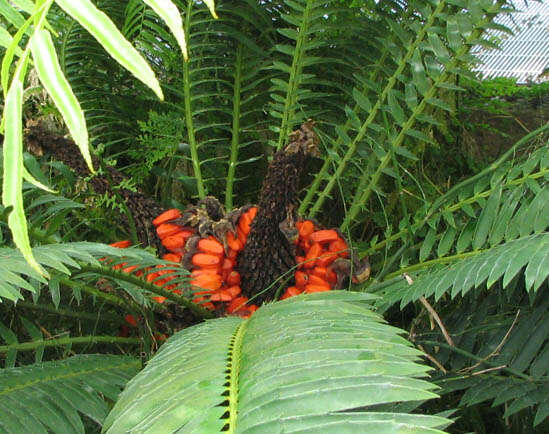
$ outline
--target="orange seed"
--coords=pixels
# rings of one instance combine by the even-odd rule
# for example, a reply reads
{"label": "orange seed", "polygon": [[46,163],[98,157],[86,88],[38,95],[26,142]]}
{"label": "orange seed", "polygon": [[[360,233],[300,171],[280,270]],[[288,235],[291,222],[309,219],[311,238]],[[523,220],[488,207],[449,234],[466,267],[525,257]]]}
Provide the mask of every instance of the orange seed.
{"label": "orange seed", "polygon": [[153,220],[153,225],[158,226],[165,222],[173,220],[181,217],[181,211],[178,209],[169,209],[161,214]]}

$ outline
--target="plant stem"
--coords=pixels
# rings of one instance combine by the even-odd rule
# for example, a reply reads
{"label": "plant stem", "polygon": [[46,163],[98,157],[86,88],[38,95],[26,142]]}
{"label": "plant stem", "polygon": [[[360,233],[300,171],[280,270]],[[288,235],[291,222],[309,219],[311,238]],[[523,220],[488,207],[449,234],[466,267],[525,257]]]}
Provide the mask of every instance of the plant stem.
{"label": "plant stem", "polygon": [[303,65],[303,57],[306,51],[304,45],[310,36],[308,33],[311,20],[311,16],[314,0],[307,0],[307,2],[297,31],[298,33],[295,48],[293,55],[292,64],[288,81],[288,88],[284,103],[284,110],[282,114],[282,119],[277,147],[277,151],[282,149],[288,138],[291,127],[291,122],[295,117],[295,109],[298,98],[298,89],[300,82]]}
{"label": "plant stem", "polygon": [[133,275],[115,270],[96,266],[87,265],[83,265],[80,271],[87,272],[92,272],[101,275],[105,275],[115,279],[122,280],[133,284],[140,288],[144,289],[156,294],[164,297],[172,301],[189,309],[196,317],[201,319],[208,318],[213,318],[215,315],[210,311],[206,309],[186,298],[173,293]]}
{"label": "plant stem", "polygon": [[227,212],[231,211],[233,206],[233,191],[236,167],[238,161],[239,141],[240,117],[240,112],[242,69],[242,44],[239,43],[236,50],[233,97],[233,110],[232,114],[233,118],[231,148],[228,171],[226,184],[225,203],[225,207]]}
{"label": "plant stem", "polygon": [[241,351],[243,339],[248,322],[248,320],[244,320],[239,326],[237,330],[232,344],[230,360],[231,360],[231,364],[229,382],[229,412],[228,433],[236,433],[236,426],[238,411],[239,377],[240,367]]}
{"label": "plant stem", "polygon": [[[190,80],[191,80],[190,75],[189,60],[183,62],[183,81],[185,108],[185,118],[192,162],[194,175],[197,183],[197,189],[199,200],[206,196],[201,172],[199,156],[198,155],[198,147],[194,132],[194,127],[192,118]],[[188,1],[187,6],[184,28],[186,37],[189,38],[190,32],[190,21],[191,21],[193,1]]]}
{"label": "plant stem", "polygon": [[476,355],[456,347],[448,345],[448,344],[436,341],[424,340],[418,340],[417,343],[421,344],[441,347],[481,363],[496,368],[515,376],[529,381],[533,381],[533,378],[521,372],[511,368],[496,363],[490,362]]}
{"label": "plant stem", "polygon": [[110,336],[84,336],[80,337],[65,337],[46,340],[35,341],[8,345],[0,346],[0,354],[5,353],[11,350],[24,351],[31,351],[41,347],[61,346],[71,344],[90,344],[99,343],[122,344],[137,344],[143,341],[139,338],[130,338]]}
{"label": "plant stem", "polygon": [[102,299],[111,304],[127,309],[127,304],[125,300],[115,295],[107,293],[87,284],[67,278],[59,278],[59,282],[64,285],[70,287],[77,286],[83,291],[89,294],[97,297]]}
{"label": "plant stem", "polygon": [[415,264],[411,266],[404,268],[398,270],[394,272],[387,275],[386,278],[389,279],[396,277],[404,273],[407,273],[430,267],[437,264],[442,264],[459,260],[465,258],[477,255],[484,252],[484,250],[477,250],[475,251],[462,253],[451,256],[442,257],[421,263]]}
{"label": "plant stem", "polygon": [[97,321],[99,320],[119,324],[124,322],[122,317],[119,315],[105,313],[96,315],[83,312],[74,311],[67,309],[57,309],[51,306],[40,304],[36,304],[24,301],[19,301],[13,306],[37,310],[57,315],[71,317],[84,320]]}

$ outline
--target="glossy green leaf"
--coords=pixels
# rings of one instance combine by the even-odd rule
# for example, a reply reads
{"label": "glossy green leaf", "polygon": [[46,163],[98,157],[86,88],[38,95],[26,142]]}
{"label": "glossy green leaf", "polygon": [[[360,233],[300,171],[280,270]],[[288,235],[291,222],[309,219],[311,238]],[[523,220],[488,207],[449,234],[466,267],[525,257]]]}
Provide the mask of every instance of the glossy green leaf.
{"label": "glossy green leaf", "polygon": [[437,248],[437,253],[438,257],[446,256],[452,247],[457,233],[457,230],[453,227],[448,227],[442,236]]}
{"label": "glossy green leaf", "polygon": [[360,108],[366,112],[370,112],[372,105],[371,103],[365,94],[361,92],[356,88],[354,88],[353,91],[353,97],[356,102],[360,107]]}
{"label": "glossy green leaf", "polygon": [[406,420],[409,428],[419,432],[436,433],[447,423],[444,419],[427,416],[423,419],[401,413],[392,414],[371,411],[365,406],[434,397],[431,386],[420,378],[425,376],[425,368],[417,363],[421,354],[398,335],[399,330],[385,325],[380,317],[367,308],[371,295],[337,291],[326,294],[310,294],[263,306],[249,319],[221,318],[182,330],[168,341],[140,374],[130,382],[105,422],[104,431],[109,434],[143,430],[153,432],[193,431],[219,433],[227,423],[229,432],[256,432],[297,431],[326,432],[349,425],[364,433],[375,426],[377,432],[388,432],[395,427],[394,420]]}
{"label": "glossy green leaf", "polygon": [[94,172],[89,147],[88,134],[83,111],[60,67],[54,45],[49,30],[35,30],[35,31],[30,41],[30,45],[35,67],[41,82],[55,103],[61,113],[70,132],[75,142],[79,148],[90,170]]}
{"label": "glossy green leaf", "polygon": [[452,111],[452,107],[446,102],[438,98],[433,97],[428,99],[427,102],[432,105],[443,110],[451,112]]}
{"label": "glossy green leaf", "polygon": [[463,229],[462,229],[457,241],[456,247],[457,253],[461,253],[468,249],[471,243],[475,228],[475,221],[471,219]]}
{"label": "glossy green leaf", "polygon": [[433,33],[428,33],[428,37],[430,44],[430,46],[438,60],[442,62],[448,61],[450,57],[448,52],[442,41],[440,39],[437,34]]}
{"label": "glossy green leaf", "polygon": [[17,28],[21,27],[25,21],[25,18],[9,4],[7,0],[0,0],[0,14],[10,23]]}
{"label": "glossy green leaf", "polygon": [[494,189],[490,196],[479,217],[472,244],[474,250],[478,250],[484,245],[497,215],[502,192],[502,186],[501,184]]}
{"label": "glossy green leaf", "polygon": [[493,245],[499,244],[504,238],[506,229],[520,201],[523,192],[523,188],[517,188],[511,192],[502,204],[501,208],[490,234],[490,244]]}
{"label": "glossy green leaf", "polygon": [[[188,55],[186,41],[180,12],[175,4],[170,0],[143,0],[143,2],[150,6],[165,22],[175,37],[186,61],[188,59]],[[216,16],[213,7],[213,2],[206,2],[209,8],[211,6],[212,15]]]}
{"label": "glossy green leaf", "polygon": [[5,207],[14,207],[8,218],[8,223],[15,243],[31,266],[40,273],[45,273],[35,259],[33,255],[28,236],[27,223],[24,210],[22,192],[23,167],[22,138],[22,100],[23,92],[22,83],[16,79],[11,84],[5,103],[3,119],[10,128],[6,128],[3,146],[4,173],[2,187],[2,202]]}
{"label": "glossy green leaf", "polygon": [[418,50],[417,49],[414,53],[410,62],[410,66],[412,71],[413,83],[416,88],[421,95],[423,95],[430,89],[430,84],[426,74],[424,66]]}
{"label": "glossy green leaf", "polygon": [[136,77],[153,90],[160,99],[163,99],[163,94],[159,84],[151,68],[134,47],[126,40],[107,15],[101,11],[89,0],[80,0],[76,2],[71,0],[55,0],[58,5],[68,14],[81,24],[87,31],[95,37],[98,41],[113,58]]}
{"label": "glossy green leaf", "polygon": [[397,123],[401,126],[405,121],[405,115],[403,110],[398,102],[395,89],[391,89],[388,93],[387,99],[391,115],[392,115]]}

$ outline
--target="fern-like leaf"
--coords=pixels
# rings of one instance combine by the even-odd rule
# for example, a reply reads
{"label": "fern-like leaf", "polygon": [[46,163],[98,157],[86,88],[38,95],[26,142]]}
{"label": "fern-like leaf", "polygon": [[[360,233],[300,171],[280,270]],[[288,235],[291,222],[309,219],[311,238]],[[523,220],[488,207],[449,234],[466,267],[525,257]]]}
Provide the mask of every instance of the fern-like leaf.
{"label": "fern-like leaf", "polygon": [[106,421],[106,432],[115,433],[139,430],[154,432],[170,432],[182,429],[206,432],[219,432],[225,427],[231,432],[271,432],[275,430],[313,430],[324,433],[328,428],[342,433],[349,427],[362,432],[397,432],[405,427],[427,433],[438,433],[449,421],[440,417],[375,411],[376,404],[429,399],[435,397],[432,385],[422,379],[426,374],[426,368],[417,363],[420,353],[399,336],[399,330],[384,324],[381,318],[368,308],[369,295],[345,292],[335,292],[328,294],[310,294],[263,306],[249,319],[225,318],[207,322],[181,331],[167,342],[142,373],[130,382]]}
{"label": "fern-like leaf", "polygon": [[[427,270],[416,275],[412,273],[413,284],[411,286],[403,277],[390,285],[383,285],[383,305],[388,306],[400,301],[401,308],[421,297],[429,297],[434,295],[436,301],[447,293],[453,298],[459,295],[466,295],[471,289],[485,284],[489,288],[503,276],[502,285],[505,289],[525,266],[526,291],[536,291],[549,276],[549,233],[545,233],[519,238],[486,250],[444,258],[448,261],[453,261],[450,265],[429,267]],[[375,292],[376,286],[374,285],[369,289]]]}
{"label": "fern-like leaf", "polygon": [[[102,266],[100,259],[106,257],[112,258],[112,262],[108,262],[108,268],[123,262],[130,265],[136,264],[142,267],[158,265],[166,265],[166,261],[161,261],[148,252],[138,249],[120,249],[99,243],[78,242],[74,243],[68,243],[45,245],[33,248],[33,252],[39,263],[47,269],[54,270],[60,274],[71,275],[73,270],[78,270],[84,265]],[[18,251],[12,248],[0,248],[0,299],[5,298],[12,300],[22,299],[21,288],[25,289],[33,293],[37,290],[36,285],[47,283],[45,279],[29,265]]]}
{"label": "fern-like leaf", "polygon": [[85,433],[80,413],[101,425],[108,412],[107,399],[115,402],[122,387],[140,369],[141,363],[138,359],[127,357],[107,355],[78,355],[65,360],[48,362],[22,367],[4,369],[0,371],[0,432],[7,433]]}
{"label": "fern-like leaf", "polygon": [[442,387],[441,394],[448,394],[464,390],[459,406],[468,407],[490,400],[493,407],[505,405],[501,413],[504,417],[509,417],[522,410],[521,429],[527,419],[535,427],[545,420],[549,411],[546,391],[549,385],[547,358],[549,354],[546,343],[549,337],[549,301],[546,287],[528,302],[528,297],[521,297],[525,301],[517,306],[517,297],[507,303],[505,293],[510,288],[493,288],[489,295],[464,297],[460,303],[442,311],[446,326],[454,341],[453,347],[442,341],[430,330],[417,335],[415,340],[436,356],[438,363],[451,371],[447,374],[437,373],[434,382]]}

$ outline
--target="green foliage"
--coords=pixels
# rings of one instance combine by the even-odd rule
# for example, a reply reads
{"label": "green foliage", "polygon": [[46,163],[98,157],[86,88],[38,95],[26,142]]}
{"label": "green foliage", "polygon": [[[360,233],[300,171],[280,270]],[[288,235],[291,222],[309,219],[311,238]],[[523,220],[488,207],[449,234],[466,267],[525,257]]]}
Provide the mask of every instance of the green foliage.
{"label": "green foliage", "polygon": [[[549,334],[547,287],[543,291],[532,304],[524,303],[517,307],[513,299],[509,302],[504,301],[509,291],[496,290],[484,299],[478,298],[470,302],[466,302],[467,306],[448,313],[446,326],[455,331],[455,347],[431,340],[428,334],[418,336],[417,341],[433,352],[436,345],[442,346],[436,355],[437,359],[446,366],[450,367],[452,372],[447,375],[435,375],[435,383],[442,387],[439,393],[447,395],[463,391],[458,405],[463,408],[478,406],[479,403],[490,403],[494,407],[503,407],[501,414],[504,418],[516,417],[522,409],[522,417],[516,420],[522,422],[526,432],[532,426],[543,432],[548,410],[547,390],[549,383],[547,372],[547,350],[546,345]],[[473,361],[471,366],[466,365],[467,358]],[[501,426],[498,430],[504,430],[503,421],[498,421]]]}
{"label": "green foliage", "polygon": [[[522,140],[489,168],[474,177],[459,184],[428,207],[418,210],[413,221],[401,222],[402,230],[385,240],[370,247],[366,252],[372,254],[398,240],[405,241],[406,253],[400,257],[400,269],[392,273],[388,277],[427,268],[426,281],[430,282],[428,286],[420,285],[407,288],[405,282],[398,282],[382,290],[389,294],[388,304],[404,299],[403,291],[409,295],[421,286],[415,298],[436,294],[437,300],[452,287],[452,297],[486,281],[489,287],[505,274],[504,283],[509,283],[522,267],[532,262],[532,266],[527,269],[526,290],[537,289],[546,278],[545,271],[542,266],[548,253],[545,238],[547,227],[549,189],[546,183],[549,162],[547,148],[539,148],[520,164],[508,162],[507,158],[522,145],[527,144],[529,140]],[[529,137],[549,129],[546,125]],[[417,237],[423,240],[420,244],[416,244]],[[539,235],[529,237],[530,233]],[[412,300],[406,296],[406,302]],[[439,278],[433,279],[435,273]],[[447,264],[444,268],[438,265]]]}
{"label": "green foliage", "polygon": [[0,432],[6,433],[27,432],[37,433],[56,432],[86,433],[81,415],[84,415],[98,424],[102,424],[108,412],[108,406],[105,400],[116,401],[121,389],[126,383],[140,368],[142,362],[131,357],[102,355],[79,355],[60,361],[46,362],[25,367],[12,368],[0,370],[0,409],[2,416],[0,420]]}
{"label": "green foliage", "polygon": [[131,157],[137,162],[135,166],[132,166],[127,170],[140,185],[154,166],[160,161],[171,162],[172,157],[176,154],[180,145],[182,145],[182,132],[184,128],[183,122],[172,114],[163,115],[150,110],[147,122],[138,121],[142,133],[139,139],[139,146],[135,150],[131,148],[127,155]]}
{"label": "green foliage", "polygon": [[467,91],[480,102],[481,97],[485,102],[487,98],[499,97],[516,98],[524,98],[529,99],[533,97],[540,97],[548,94],[549,90],[549,82],[535,83],[527,85],[517,85],[516,79],[510,78],[496,78],[487,80],[465,80],[462,84]]}
{"label": "green foliage", "polygon": [[129,383],[105,423],[105,432],[112,433],[140,430],[154,432],[174,432],[181,429],[198,432],[222,432],[224,425],[229,432],[263,432],[305,430],[328,432],[348,432],[349,428],[360,431],[395,432],[402,430],[436,433],[450,422],[442,417],[376,411],[375,405],[435,398],[432,385],[422,379],[428,370],[418,363],[419,352],[398,335],[400,331],[387,325],[365,304],[372,299],[370,295],[336,291],[330,294],[311,294],[264,306],[249,319],[223,318],[186,329],[174,336],[149,363],[143,371]]}
{"label": "green foliage", "polygon": [[[22,120],[23,88],[31,56],[34,63],[35,70],[44,87],[55,103],[91,171],[93,170],[88,143],[88,133],[83,112],[59,62],[47,21],[47,15],[53,4],[53,0],[38,3],[32,8],[27,4],[30,17],[26,19],[18,12],[17,8],[5,2],[0,14],[18,30],[10,44],[2,61],[1,80],[3,95],[6,101],[0,130],[7,126],[6,136],[3,144],[4,166],[2,193],[2,202],[5,207],[13,207],[13,211],[8,218],[8,223],[16,245],[36,271],[45,274],[33,256],[27,232],[27,224],[22,202],[22,182],[24,178],[35,184],[37,183],[24,167],[22,160]],[[153,71],[143,58],[123,36],[109,17],[95,6],[90,0],[84,0],[76,3],[64,0],[56,0],[56,4],[91,34],[105,49],[113,59],[155,92],[159,98],[163,99],[163,93]],[[177,9],[170,0],[166,0],[163,7],[155,5],[157,12],[166,20],[169,27],[175,31],[181,47],[185,50],[184,39],[172,15]],[[33,23],[29,38],[18,61],[14,63],[14,54],[23,36]],[[10,71],[12,64],[16,65],[14,72]]]}
{"label": "green foliage", "polygon": [[[549,126],[545,125],[522,139],[498,160],[483,171],[455,186],[428,206],[417,211],[412,221],[401,222],[399,231],[364,250],[375,257],[385,249],[386,265],[400,260],[399,266],[365,286],[366,290],[381,296],[378,306],[381,310],[390,312],[396,304],[401,312],[411,308],[408,303],[432,299],[452,341],[428,330],[418,315],[414,320],[415,340],[434,356],[444,371],[434,377],[445,395],[465,391],[457,405],[467,408],[489,400],[501,408],[500,417],[508,418],[523,410],[516,423],[520,425],[537,426],[545,421],[547,409],[546,397],[542,391],[548,388],[546,373],[540,367],[544,362],[549,331],[547,327],[547,278],[549,274],[548,216],[549,190],[547,185],[549,156],[547,144],[526,154],[521,148],[546,143]],[[508,160],[518,152],[524,153],[521,161]],[[503,424],[494,430],[499,431],[507,429]],[[393,252],[394,257],[387,256],[387,251]]]}
{"label": "green foliage", "polygon": [[[39,263],[46,269],[51,269],[68,276],[75,272],[69,268],[79,269],[85,264],[107,269],[125,261],[129,265],[137,264],[141,267],[145,267],[158,264],[166,264],[147,252],[139,249],[120,249],[96,243],[77,242],[75,243],[63,243],[39,246],[34,248],[33,252]],[[22,255],[12,248],[1,248],[0,255],[3,259],[0,263],[0,271],[3,277],[0,283],[0,297],[12,300],[23,299],[20,287],[36,293],[38,289],[36,285],[47,282],[45,278],[38,273],[27,263]],[[117,260],[109,261],[107,266],[102,265],[99,259],[108,256]],[[33,280],[34,286],[20,276],[27,276]]]}
{"label": "green foliage", "polygon": [[[169,207],[209,194],[223,198],[227,209],[255,201],[267,160],[302,120],[313,118],[322,141],[323,158],[310,168],[319,170],[303,193],[300,214],[341,226],[359,256],[370,256],[372,279],[351,289],[379,295],[373,305],[393,323],[410,331],[410,339],[423,348],[436,368],[430,384],[421,378],[427,369],[415,362],[420,354],[358,300],[371,300],[365,295],[335,293],[265,305],[249,320],[227,317],[181,331],[131,384],[109,420],[115,433],[119,423],[134,423],[124,412],[140,411],[147,428],[180,423],[220,430],[229,411],[229,428],[239,430],[269,429],[279,409],[287,428],[334,429],[337,433],[352,422],[369,431],[405,429],[412,425],[421,433],[445,428],[446,420],[410,412],[432,395],[433,381],[443,396],[422,405],[421,414],[459,410],[455,432],[511,432],[516,427],[546,427],[547,389],[548,178],[547,124],[525,136],[494,162],[468,164],[474,175],[455,183],[463,173],[451,172],[452,161],[466,156],[459,146],[450,151],[438,138],[456,133],[448,119],[471,104],[485,104],[504,93],[526,97],[547,91],[545,84],[528,91],[501,80],[480,85],[470,77],[471,46],[482,43],[494,17],[509,6],[503,1],[219,1],[215,20],[204,3],[174,0],[181,13],[182,25],[172,16],[172,31],[150,6],[158,1],[95,2],[150,65],[158,77],[165,102],[158,102],[149,89],[113,60],[91,33],[56,6],[35,29],[53,34],[59,66],[85,113],[91,145],[104,161],[114,162],[133,177],[125,187],[144,187]],[[42,119],[45,109],[32,107],[39,99],[25,100],[28,38],[35,32],[34,20],[22,28],[29,11],[2,12],[8,34],[0,33],[0,43],[8,45],[2,76],[6,122],[4,192],[11,208],[1,210],[3,219],[17,216],[22,232],[22,211],[28,216],[31,243],[26,250],[51,277],[48,282],[17,253],[7,231],[1,232],[0,296],[11,301],[0,307],[9,314],[0,329],[7,368],[67,356],[50,348],[93,343],[108,353],[114,345],[143,343],[133,351],[149,355],[156,349],[152,337],[161,318],[179,315],[178,306],[203,319],[210,314],[191,302],[187,273],[178,269],[182,297],[148,281],[149,268],[167,264],[139,249],[116,249],[101,244],[74,241],[115,241],[125,229],[114,226],[105,207],[123,207],[116,197],[86,197],[66,167],[21,155],[21,114]],[[139,319],[138,337],[119,337],[110,327],[127,313]],[[25,166],[32,176],[25,177],[58,188],[66,197],[44,194],[19,182]],[[190,58],[185,62],[174,25],[184,28]],[[74,405],[56,404],[76,424]],[[113,269],[138,265],[143,277]],[[37,325],[48,324],[54,335],[71,334],[50,339]],[[164,306],[149,302],[152,295],[169,298]],[[429,320],[437,313],[442,325],[433,331]],[[135,395],[155,398],[146,402],[148,414]],[[40,376],[39,365],[30,365],[27,372]],[[38,320],[28,321],[28,311],[37,312]],[[144,382],[162,389],[138,389]],[[316,404],[323,416],[311,416]]]}

